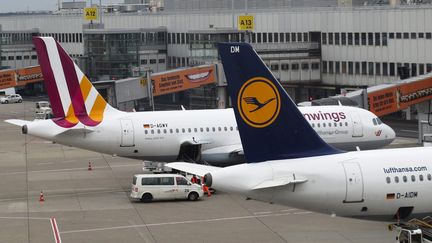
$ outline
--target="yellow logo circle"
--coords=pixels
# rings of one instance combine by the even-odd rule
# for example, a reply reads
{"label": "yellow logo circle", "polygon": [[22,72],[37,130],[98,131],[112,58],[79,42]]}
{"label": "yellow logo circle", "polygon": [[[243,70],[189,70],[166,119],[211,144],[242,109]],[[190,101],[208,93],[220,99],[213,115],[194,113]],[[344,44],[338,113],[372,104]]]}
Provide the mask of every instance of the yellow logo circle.
{"label": "yellow logo circle", "polygon": [[249,125],[256,128],[262,128],[266,127],[274,122],[278,115],[280,110],[280,95],[275,85],[268,79],[261,77],[255,77],[244,83],[239,92],[238,99],[238,103],[237,103],[239,112],[243,120]]}

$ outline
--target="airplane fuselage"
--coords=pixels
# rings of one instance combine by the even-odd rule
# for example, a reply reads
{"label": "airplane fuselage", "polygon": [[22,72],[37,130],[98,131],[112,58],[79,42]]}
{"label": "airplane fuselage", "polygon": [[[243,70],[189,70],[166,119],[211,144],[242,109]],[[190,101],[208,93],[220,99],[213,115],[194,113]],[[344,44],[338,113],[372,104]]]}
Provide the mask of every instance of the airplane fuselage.
{"label": "airplane fuselage", "polygon": [[[78,126],[68,130],[58,126],[50,120],[38,121],[27,124],[27,133],[35,136],[54,141],[58,143],[118,156],[157,161],[179,161],[181,145],[192,145],[200,146],[201,159],[213,164],[224,165],[244,162],[243,154],[238,152],[242,150],[240,138],[238,132],[234,114],[232,109],[214,110],[197,110],[150,112],[138,112],[132,113],[118,112],[107,115],[101,123],[94,127]],[[304,107],[300,108],[306,119],[325,141],[342,150],[354,150],[357,145],[363,149],[371,149],[388,145],[394,138],[394,132],[386,124],[374,124],[371,119],[375,119],[372,113],[362,109],[340,106],[330,106],[326,107]]]}
{"label": "airplane fuselage", "polygon": [[[214,188],[218,190],[239,193],[251,198],[333,215],[348,217],[382,220],[395,220],[406,216],[413,217],[432,213],[432,160],[432,149],[418,148],[409,148],[405,149],[392,149],[369,151],[350,152],[341,154],[286,160],[273,161],[240,165],[224,168],[211,173]],[[264,181],[270,181],[279,178],[286,178],[295,176],[307,178],[306,182],[266,189],[252,190],[251,188]],[[414,155],[423,153],[421,157]]]}

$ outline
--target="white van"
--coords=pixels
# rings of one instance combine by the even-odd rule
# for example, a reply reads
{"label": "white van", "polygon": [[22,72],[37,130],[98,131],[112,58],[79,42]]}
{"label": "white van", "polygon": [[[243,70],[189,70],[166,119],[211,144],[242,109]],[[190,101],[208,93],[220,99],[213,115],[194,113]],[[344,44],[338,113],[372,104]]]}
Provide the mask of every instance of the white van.
{"label": "white van", "polygon": [[176,174],[138,174],[133,177],[132,189],[131,192],[130,197],[134,199],[140,199],[144,202],[149,202],[153,200],[163,200],[186,199],[193,201],[198,199],[203,196],[203,191],[201,186],[197,184],[194,184],[187,180],[184,176]]}

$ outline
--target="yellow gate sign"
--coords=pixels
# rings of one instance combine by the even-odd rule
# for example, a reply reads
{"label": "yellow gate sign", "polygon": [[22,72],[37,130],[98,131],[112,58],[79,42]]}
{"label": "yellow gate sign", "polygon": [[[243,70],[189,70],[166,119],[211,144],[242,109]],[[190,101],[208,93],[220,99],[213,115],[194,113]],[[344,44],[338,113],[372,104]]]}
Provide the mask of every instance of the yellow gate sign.
{"label": "yellow gate sign", "polygon": [[238,17],[238,29],[241,30],[254,30],[254,16],[252,15],[241,15],[239,16]]}
{"label": "yellow gate sign", "polygon": [[98,9],[95,7],[87,7],[89,8],[84,8],[84,18],[87,20],[96,20],[98,17]]}

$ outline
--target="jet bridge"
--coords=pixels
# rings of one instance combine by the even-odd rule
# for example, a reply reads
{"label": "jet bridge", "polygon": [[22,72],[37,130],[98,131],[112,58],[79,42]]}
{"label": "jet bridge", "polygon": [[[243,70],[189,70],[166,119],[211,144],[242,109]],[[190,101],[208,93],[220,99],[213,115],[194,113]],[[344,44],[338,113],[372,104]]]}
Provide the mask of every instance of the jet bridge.
{"label": "jet bridge", "polygon": [[419,124],[419,143],[422,144],[428,136],[424,136],[432,133],[432,73],[426,74],[406,79],[390,84],[377,85],[363,90],[359,90],[352,92],[346,94],[346,97],[351,99],[360,105],[358,106],[369,110],[378,116],[382,116],[403,110],[407,110],[407,116],[409,116],[411,107],[415,105],[417,112]]}

